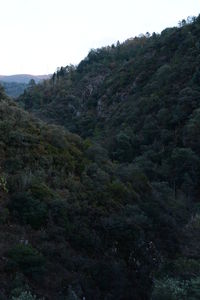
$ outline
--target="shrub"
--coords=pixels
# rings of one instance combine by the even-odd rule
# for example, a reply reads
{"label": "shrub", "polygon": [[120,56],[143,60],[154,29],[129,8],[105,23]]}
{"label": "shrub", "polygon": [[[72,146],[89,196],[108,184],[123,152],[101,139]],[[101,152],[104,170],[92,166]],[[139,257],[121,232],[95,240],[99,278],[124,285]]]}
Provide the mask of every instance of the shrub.
{"label": "shrub", "polygon": [[23,274],[32,276],[33,277],[36,275],[42,274],[44,272],[44,268],[45,262],[44,257],[34,248],[30,245],[18,244],[7,253],[8,260],[7,267],[8,270],[13,271],[18,270],[22,272]]}
{"label": "shrub", "polygon": [[152,296],[152,300],[178,300],[182,299],[181,300],[187,299],[187,295],[188,283],[172,278],[163,278],[165,279],[157,280],[155,282],[154,288]]}
{"label": "shrub", "polygon": [[26,292],[22,292],[18,297],[12,297],[12,299],[10,300],[36,300],[37,298],[36,296],[31,294],[31,292],[25,291]]}
{"label": "shrub", "polygon": [[189,296],[188,294],[188,300],[196,300],[200,299],[200,277],[197,277],[193,279],[190,281],[189,294],[188,292]]}
{"label": "shrub", "polygon": [[6,224],[8,220],[9,216],[9,211],[6,206],[7,204],[7,200],[3,199],[5,200],[1,201],[0,206],[0,225],[2,224]]}
{"label": "shrub", "polygon": [[43,202],[38,199],[34,198],[32,195],[27,192],[23,192],[25,193],[17,193],[19,194],[13,196],[11,199],[10,209],[13,215],[18,219],[19,219],[22,224],[30,224],[34,229],[38,229],[43,225],[45,224],[47,217],[48,210],[47,209],[47,205]]}

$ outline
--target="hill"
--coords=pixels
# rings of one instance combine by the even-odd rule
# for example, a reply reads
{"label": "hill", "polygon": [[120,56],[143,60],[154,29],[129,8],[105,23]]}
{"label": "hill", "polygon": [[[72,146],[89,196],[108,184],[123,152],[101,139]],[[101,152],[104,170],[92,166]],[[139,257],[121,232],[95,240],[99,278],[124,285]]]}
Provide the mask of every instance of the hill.
{"label": "hill", "polygon": [[0,81],[8,83],[17,83],[28,84],[32,78],[36,83],[38,83],[43,80],[49,79],[51,75],[37,75],[21,74],[17,74],[15,75],[0,75]]}
{"label": "hill", "polygon": [[38,83],[51,77],[50,75],[38,75],[38,76],[23,74],[17,74],[19,75],[14,75],[6,76],[0,75],[0,83],[4,88],[7,95],[11,97],[16,98],[23,93],[26,88],[28,88],[29,84],[31,80],[34,80],[35,83]]}
{"label": "hill", "polygon": [[0,81],[1,86],[4,88],[6,94],[11,97],[14,98],[16,98],[24,92],[24,91],[28,86],[29,85],[25,83],[9,82]]}
{"label": "hill", "polygon": [[126,166],[111,162],[108,157],[106,150],[99,145],[88,140],[84,141],[79,137],[55,125],[48,125],[36,119],[21,109],[0,90],[0,137],[1,141],[0,170],[0,233],[1,239],[0,258],[1,299],[36,299],[30,294],[51,299],[104,299],[109,295],[110,299],[149,299],[152,288],[152,281],[163,257],[175,258],[180,252],[182,229],[187,224],[192,204],[187,207],[187,201],[182,196],[174,200],[172,192],[166,184],[152,184],[144,174],[133,165]]}
{"label": "hill", "polygon": [[28,88],[18,99],[18,104],[10,101],[1,90],[0,112],[1,116],[0,132],[1,138],[1,191],[2,195],[1,248],[1,298],[21,299],[26,291],[46,299],[129,300],[200,299],[200,257],[199,253],[200,213],[199,208],[200,148],[199,140],[200,132],[199,122],[200,100],[200,73],[199,56],[200,16],[187,22],[183,21],[178,28],[168,28],[160,34],[146,35],[128,40],[121,44],[90,51],[89,55],[77,67],[71,66],[63,67],[48,80]]}

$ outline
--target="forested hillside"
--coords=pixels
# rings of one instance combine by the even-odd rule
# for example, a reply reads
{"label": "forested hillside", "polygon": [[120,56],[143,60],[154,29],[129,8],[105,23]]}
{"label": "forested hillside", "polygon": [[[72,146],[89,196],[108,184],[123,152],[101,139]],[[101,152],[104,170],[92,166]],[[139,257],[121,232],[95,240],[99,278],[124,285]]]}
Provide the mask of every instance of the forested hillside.
{"label": "forested hillside", "polygon": [[5,91],[7,95],[13,98],[16,98],[23,94],[24,90],[35,83],[43,82],[42,81],[50,78],[52,76],[48,75],[37,75],[39,76],[24,74],[20,74],[18,75],[14,75],[4,76],[0,75],[0,83],[4,88]]}
{"label": "forested hillside", "polygon": [[0,255],[0,299],[25,300],[41,299],[54,300],[195,300],[200,299],[200,207],[199,203],[200,155],[200,16],[180,23],[179,28],[168,28],[160,34],[146,35],[127,40],[123,43],[91,51],[77,67],[71,66],[63,67],[48,80],[36,85],[31,85],[14,103],[0,90],[0,134],[1,138],[0,185],[1,192],[0,229],[1,240]]}
{"label": "forested hillside", "polygon": [[28,84],[24,83],[12,82],[8,82],[0,81],[1,87],[2,85],[7,95],[13,98],[16,98],[20,96],[28,86]]}
{"label": "forested hillside", "polygon": [[160,266],[167,258],[174,259],[182,255],[184,242],[180,237],[185,236],[185,227],[188,223],[192,204],[188,204],[183,194],[175,199],[171,190],[165,183],[151,183],[145,175],[134,165],[120,165],[109,160],[106,150],[99,145],[74,135],[55,125],[47,125],[35,119],[22,110],[1,92],[0,99],[1,173],[0,178],[1,200],[0,226],[1,244],[0,253],[1,299],[36,299],[30,294],[47,299],[106,299],[150,299],[154,277]]}

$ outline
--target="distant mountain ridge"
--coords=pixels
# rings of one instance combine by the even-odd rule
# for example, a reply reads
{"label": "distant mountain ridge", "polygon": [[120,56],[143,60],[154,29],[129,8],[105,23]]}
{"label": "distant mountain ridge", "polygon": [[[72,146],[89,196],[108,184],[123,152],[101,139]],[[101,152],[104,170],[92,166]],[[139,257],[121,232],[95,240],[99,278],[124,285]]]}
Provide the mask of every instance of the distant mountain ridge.
{"label": "distant mountain ridge", "polygon": [[23,83],[27,84],[32,79],[34,79],[36,83],[37,83],[43,80],[48,79],[51,77],[51,74],[45,75],[38,75],[22,74],[16,74],[14,75],[0,75],[0,81],[7,82]]}
{"label": "distant mountain ridge", "polygon": [[46,75],[39,75],[21,74],[17,74],[15,75],[0,75],[0,83],[4,88],[7,95],[14,98],[18,97],[19,95],[23,93],[26,88],[27,88],[30,81],[31,80],[33,79],[37,84],[43,81],[44,80],[50,79],[51,75],[50,74]]}

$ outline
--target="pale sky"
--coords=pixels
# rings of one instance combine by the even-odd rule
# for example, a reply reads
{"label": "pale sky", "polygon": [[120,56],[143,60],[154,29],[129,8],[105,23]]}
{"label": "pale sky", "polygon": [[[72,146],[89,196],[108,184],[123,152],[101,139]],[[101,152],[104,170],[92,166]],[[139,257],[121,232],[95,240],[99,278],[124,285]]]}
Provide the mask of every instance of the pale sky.
{"label": "pale sky", "polygon": [[200,12],[200,0],[0,0],[0,75],[5,75],[25,73],[30,74],[46,74],[54,72],[59,66],[65,66],[70,63],[77,64],[86,56],[91,48],[96,48],[112,44],[119,40],[120,42],[143,33],[150,32],[160,32],[167,27],[176,26],[179,21],[190,16],[197,16]]}

